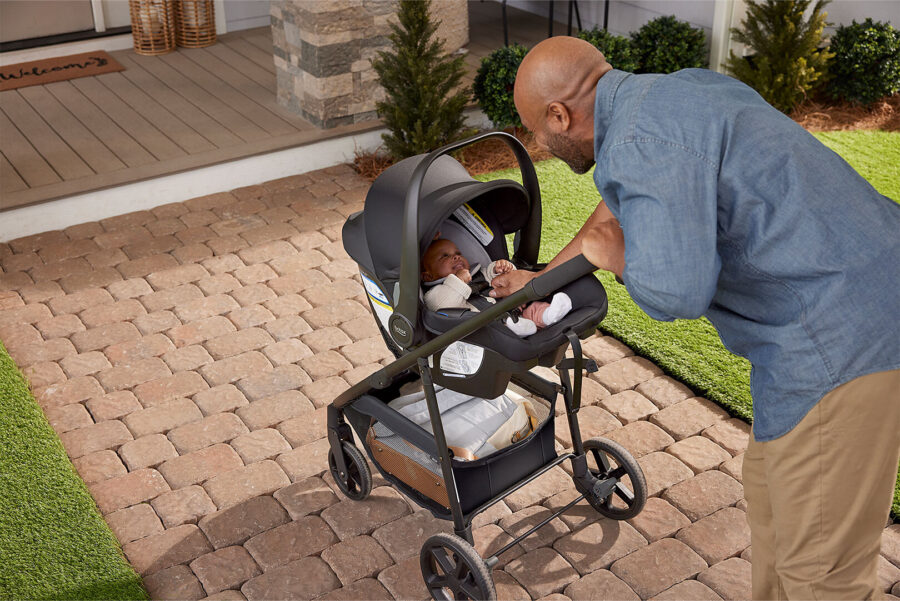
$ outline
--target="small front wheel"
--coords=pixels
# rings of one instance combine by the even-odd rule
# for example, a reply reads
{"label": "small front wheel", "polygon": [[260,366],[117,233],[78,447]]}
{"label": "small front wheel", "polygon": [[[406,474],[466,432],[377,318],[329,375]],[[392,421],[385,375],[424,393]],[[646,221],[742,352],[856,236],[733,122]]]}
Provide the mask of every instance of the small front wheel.
{"label": "small front wheel", "polygon": [[361,452],[351,442],[342,441],[342,450],[347,471],[342,473],[338,467],[333,447],[329,449],[328,458],[329,469],[333,478],[344,495],[353,500],[363,500],[370,494],[372,487],[372,478],[370,469]]}
{"label": "small front wheel", "polygon": [[[614,441],[603,438],[592,438],[583,443],[588,462],[588,469],[594,478],[595,490],[602,489],[608,492],[601,497],[591,491],[585,491],[585,495],[590,505],[601,514],[612,519],[627,520],[637,515],[643,508],[648,495],[646,480],[641,467],[628,450]],[[624,480],[627,475],[630,485]]]}
{"label": "small front wheel", "polygon": [[447,533],[438,533],[427,540],[421,549],[420,561],[424,582],[432,598],[439,601],[460,600],[485,601],[497,601],[496,593],[490,570],[474,548],[467,541],[456,535]]}

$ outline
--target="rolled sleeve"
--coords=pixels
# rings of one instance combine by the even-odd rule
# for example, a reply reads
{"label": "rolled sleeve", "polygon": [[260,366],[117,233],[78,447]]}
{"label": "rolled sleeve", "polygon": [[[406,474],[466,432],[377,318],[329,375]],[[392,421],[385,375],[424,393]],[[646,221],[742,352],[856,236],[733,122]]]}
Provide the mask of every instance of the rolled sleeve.
{"label": "rolled sleeve", "polygon": [[693,319],[705,314],[715,293],[721,263],[716,244],[717,222],[717,171],[711,163],[699,155],[675,145],[654,141],[626,143],[612,150],[608,164],[608,191],[617,198],[617,217],[623,229],[625,242],[625,268],[622,278],[631,297],[649,315],[657,320],[670,321],[677,318]]}

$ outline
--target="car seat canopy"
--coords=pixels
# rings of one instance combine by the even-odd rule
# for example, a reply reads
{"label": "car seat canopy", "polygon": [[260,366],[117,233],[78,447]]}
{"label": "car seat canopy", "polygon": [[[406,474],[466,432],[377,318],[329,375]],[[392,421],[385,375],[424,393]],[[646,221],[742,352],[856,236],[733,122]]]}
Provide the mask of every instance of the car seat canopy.
{"label": "car seat canopy", "polygon": [[[418,257],[422,255],[441,226],[456,210],[468,204],[475,213],[491,212],[493,225],[500,228],[501,232],[492,232],[496,236],[518,231],[526,224],[530,210],[530,200],[527,191],[519,183],[509,180],[497,180],[490,182],[481,182],[472,178],[461,164],[449,156],[441,156],[434,162],[424,178],[418,210]],[[404,206],[412,174],[423,158],[418,156],[406,159],[389,168],[374,181],[366,197],[364,232],[372,268],[379,278],[394,279],[399,273],[401,261]]]}

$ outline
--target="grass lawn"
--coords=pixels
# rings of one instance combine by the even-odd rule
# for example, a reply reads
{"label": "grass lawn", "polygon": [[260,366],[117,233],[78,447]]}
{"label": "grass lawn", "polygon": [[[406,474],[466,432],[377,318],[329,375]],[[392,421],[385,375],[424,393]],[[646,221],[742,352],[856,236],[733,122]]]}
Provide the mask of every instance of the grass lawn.
{"label": "grass lawn", "polygon": [[85,485],[72,466],[58,437],[48,423],[29,390],[25,380],[2,345],[0,345],[0,559],[0,599],[148,599],[139,577],[127,562],[119,549],[117,541],[99,513]]}
{"label": "grass lawn", "polygon": [[[623,341],[639,354],[652,360],[670,375],[685,383],[698,393],[726,408],[733,415],[751,422],[752,402],[749,386],[750,365],[747,361],[728,352],[721,343],[715,330],[706,319],[665,322],[655,321],[642,312],[609,273],[597,273],[608,293],[610,310],[601,327],[605,332]],[[575,234],[593,210],[599,198],[590,173],[580,176],[576,175],[562,162],[554,159],[536,164],[542,193],[543,219],[541,261],[550,260]],[[837,152],[883,194],[900,202],[900,134],[877,131],[853,131],[814,134],[824,143]],[[501,178],[520,179],[517,171],[507,170],[479,176],[483,180]],[[893,509],[895,515],[900,516],[900,477],[898,477]]]}

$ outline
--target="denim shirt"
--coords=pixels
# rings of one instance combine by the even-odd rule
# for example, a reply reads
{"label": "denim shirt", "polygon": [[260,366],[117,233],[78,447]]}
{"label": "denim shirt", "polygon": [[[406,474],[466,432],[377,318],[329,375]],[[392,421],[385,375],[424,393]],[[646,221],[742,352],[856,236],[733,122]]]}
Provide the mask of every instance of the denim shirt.
{"label": "denim shirt", "polygon": [[787,434],[828,391],[861,375],[900,367],[900,206],[876,190],[840,157],[790,119],[766,103],[753,89],[729,77],[698,68],[665,75],[634,75],[613,69],[600,79],[595,93],[595,185],[625,232],[625,266],[623,280],[631,297],[648,315],[659,320],[708,317],[728,349],[752,362],[751,390],[754,401],[754,437],[762,442]]}

